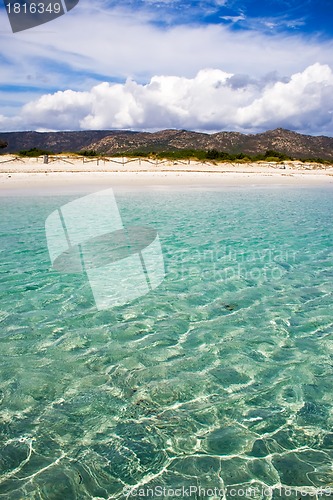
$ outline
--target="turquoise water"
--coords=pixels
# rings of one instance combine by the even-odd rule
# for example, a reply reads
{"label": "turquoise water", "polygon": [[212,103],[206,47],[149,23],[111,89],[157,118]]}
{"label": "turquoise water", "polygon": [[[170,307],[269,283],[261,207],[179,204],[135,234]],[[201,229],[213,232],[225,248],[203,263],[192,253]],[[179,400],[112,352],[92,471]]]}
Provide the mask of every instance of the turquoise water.
{"label": "turquoise water", "polygon": [[116,191],[117,204],[125,224],[147,224],[159,232],[166,268],[166,278],[156,290],[122,307],[98,312],[87,280],[80,274],[62,274],[51,270],[44,227],[46,216],[77,196],[0,197],[0,301],[0,498],[10,499],[177,498],[315,498],[312,493],[333,499],[333,415],[332,411],[333,335],[333,251],[333,191],[328,189],[243,189],[221,190],[147,191],[135,192]]}

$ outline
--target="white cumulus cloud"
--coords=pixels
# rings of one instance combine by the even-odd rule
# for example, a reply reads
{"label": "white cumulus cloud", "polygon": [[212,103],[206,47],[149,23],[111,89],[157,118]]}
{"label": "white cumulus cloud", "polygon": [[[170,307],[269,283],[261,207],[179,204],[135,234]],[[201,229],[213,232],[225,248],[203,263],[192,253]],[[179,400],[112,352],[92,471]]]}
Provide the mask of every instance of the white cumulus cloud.
{"label": "white cumulus cloud", "polygon": [[[333,72],[329,66],[317,63],[308,67],[303,71],[292,75],[289,79],[277,80],[276,75],[257,80],[244,75],[234,75],[218,69],[202,69],[193,78],[163,75],[153,76],[148,83],[143,84],[132,79],[122,83],[103,83],[96,85],[89,91],[79,91],[67,90],[45,95],[25,105],[19,116],[11,120],[14,124],[25,123],[25,128],[36,129],[134,129],[153,130],[167,128],[183,128],[195,130],[235,130],[253,132],[278,127],[283,127],[302,132],[333,135]],[[0,127],[8,124],[8,120],[2,117]]]}
{"label": "white cumulus cloud", "polygon": [[295,73],[287,83],[277,82],[271,87],[266,88],[261,96],[245,107],[238,109],[236,119],[244,127],[250,126],[266,128],[273,123],[295,129],[315,132],[326,131],[331,134],[333,133],[333,73],[328,65],[314,64],[301,73]]}

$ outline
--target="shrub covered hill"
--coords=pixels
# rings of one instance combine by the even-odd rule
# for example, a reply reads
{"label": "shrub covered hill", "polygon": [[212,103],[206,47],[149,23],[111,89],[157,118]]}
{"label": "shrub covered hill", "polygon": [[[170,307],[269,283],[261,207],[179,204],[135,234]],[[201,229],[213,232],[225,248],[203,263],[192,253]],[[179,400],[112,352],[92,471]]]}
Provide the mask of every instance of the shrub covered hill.
{"label": "shrub covered hill", "polygon": [[3,153],[8,152],[13,153],[34,148],[44,150],[55,153],[88,151],[103,155],[115,155],[123,153],[136,154],[146,154],[166,152],[199,151],[211,151],[236,155],[242,154],[254,157],[271,150],[292,158],[307,159],[321,159],[333,161],[333,138],[324,136],[310,136],[279,128],[262,133],[254,134],[244,134],[236,132],[221,132],[209,134],[183,130],[164,130],[156,132],[140,132],[116,130],[112,131],[98,131],[33,132],[16,132],[0,133],[0,143],[9,143],[6,148],[0,149]]}

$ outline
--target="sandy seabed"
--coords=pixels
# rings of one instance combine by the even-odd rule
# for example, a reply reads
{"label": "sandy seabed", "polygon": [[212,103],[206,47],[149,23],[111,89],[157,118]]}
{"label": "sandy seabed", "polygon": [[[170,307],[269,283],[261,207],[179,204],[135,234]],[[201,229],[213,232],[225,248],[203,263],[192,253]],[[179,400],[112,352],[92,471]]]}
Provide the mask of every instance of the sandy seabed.
{"label": "sandy seabed", "polygon": [[48,163],[44,163],[42,158],[19,158],[12,155],[1,155],[0,160],[0,195],[22,195],[40,191],[44,194],[59,192],[84,192],[113,187],[115,188],[138,189],[152,188],[156,189],[211,188],[258,186],[273,186],[314,187],[333,186],[333,165],[323,165],[314,163],[286,162],[280,164],[263,162],[253,163],[215,163],[192,161],[173,162],[169,161],[156,161],[144,159],[111,158],[102,160],[77,158],[61,156],[51,157]]}

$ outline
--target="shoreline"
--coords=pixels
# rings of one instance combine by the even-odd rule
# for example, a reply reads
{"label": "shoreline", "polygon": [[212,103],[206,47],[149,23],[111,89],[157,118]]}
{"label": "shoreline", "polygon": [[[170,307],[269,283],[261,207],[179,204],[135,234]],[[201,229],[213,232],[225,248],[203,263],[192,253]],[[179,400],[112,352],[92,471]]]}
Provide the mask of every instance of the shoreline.
{"label": "shoreline", "polygon": [[295,162],[287,162],[279,164],[271,164],[262,162],[233,164],[229,163],[209,164],[192,161],[188,162],[170,162],[164,161],[159,163],[148,160],[129,160],[126,164],[126,159],[98,160],[90,160],[86,161],[60,156],[48,164],[44,164],[41,158],[18,159],[9,155],[0,157],[0,195],[20,195],[42,192],[46,194],[57,192],[65,193],[94,191],[100,189],[113,187],[117,189],[183,189],[187,188],[202,189],[215,189],[249,187],[333,187],[333,165],[310,164]]}

